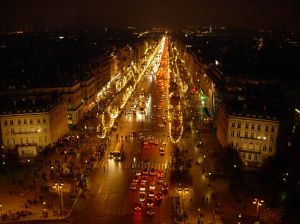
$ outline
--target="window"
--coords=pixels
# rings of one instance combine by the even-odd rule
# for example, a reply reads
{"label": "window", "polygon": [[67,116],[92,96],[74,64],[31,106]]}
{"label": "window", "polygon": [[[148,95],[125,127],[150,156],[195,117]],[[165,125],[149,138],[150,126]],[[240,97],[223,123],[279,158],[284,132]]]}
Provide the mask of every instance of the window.
{"label": "window", "polygon": [[274,132],[275,130],[274,126],[271,127],[271,132]]}
{"label": "window", "polygon": [[10,120],[10,125],[13,125],[14,124],[13,120]]}
{"label": "window", "polygon": [[254,155],[254,161],[257,161],[257,155]]}
{"label": "window", "polygon": [[5,127],[6,126],[7,126],[8,123],[6,119],[4,122]]}
{"label": "window", "polygon": [[269,152],[272,152],[272,147],[270,145],[269,150]]}
{"label": "window", "polygon": [[33,120],[31,118],[30,120],[30,124],[33,124]]}
{"label": "window", "polygon": [[265,128],[265,131],[268,131],[269,127],[267,125]]}
{"label": "window", "polygon": [[248,138],[248,132],[245,132],[245,137]]}
{"label": "window", "polygon": [[21,120],[19,118],[18,120],[18,125],[22,124],[21,123]]}
{"label": "window", "polygon": [[251,138],[254,138],[254,134],[255,133],[251,132]]}
{"label": "window", "polygon": [[252,156],[253,155],[249,153],[248,156],[248,160],[251,160]]}
{"label": "window", "polygon": [[238,128],[242,127],[241,126],[241,122],[238,122]]}
{"label": "window", "polygon": [[256,125],[252,124],[251,127],[251,129],[254,129],[254,126]]}
{"label": "window", "polygon": [[46,123],[46,118],[43,118],[43,123]]}
{"label": "window", "polygon": [[273,142],[273,136],[270,137],[270,142]]}
{"label": "window", "polygon": [[263,146],[263,151],[266,151],[266,146]]}
{"label": "window", "polygon": [[242,153],[242,156],[245,160],[246,154],[245,153]]}
{"label": "window", "polygon": [[249,125],[250,124],[246,123],[245,128],[248,129]]}
{"label": "window", "polygon": [[25,118],[24,120],[24,124],[27,124],[27,120]]}
{"label": "window", "polygon": [[235,127],[235,123],[233,121],[232,126],[233,127]]}
{"label": "window", "polygon": [[257,130],[261,130],[261,125],[257,125]]}
{"label": "window", "polygon": [[237,131],[237,137],[240,137],[240,131]]}
{"label": "window", "polygon": [[234,131],[231,131],[231,135],[233,138],[234,134]]}

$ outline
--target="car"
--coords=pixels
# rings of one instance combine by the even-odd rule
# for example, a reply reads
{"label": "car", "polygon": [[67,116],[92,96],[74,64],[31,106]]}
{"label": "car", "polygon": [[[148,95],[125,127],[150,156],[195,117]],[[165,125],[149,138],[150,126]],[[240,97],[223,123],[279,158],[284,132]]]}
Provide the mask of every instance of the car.
{"label": "car", "polygon": [[132,190],[136,190],[137,184],[136,182],[132,182],[130,186],[131,191]]}
{"label": "car", "polygon": [[151,119],[154,120],[155,118],[155,116],[151,116]]}
{"label": "car", "polygon": [[155,190],[155,182],[152,182],[149,186],[150,191],[151,190]]}
{"label": "car", "polygon": [[159,144],[159,142],[157,138],[154,139],[154,144],[157,145]]}
{"label": "car", "polygon": [[177,190],[179,194],[180,193],[182,192],[182,186],[180,182],[177,186]]}
{"label": "car", "polygon": [[110,158],[108,159],[113,159],[114,157],[114,153],[112,152],[110,152],[108,157]]}
{"label": "car", "polygon": [[144,145],[147,145],[149,142],[146,140],[144,140]]}
{"label": "car", "polygon": [[163,115],[162,118],[164,120],[167,118]]}
{"label": "car", "polygon": [[136,170],[136,174],[134,175],[138,176],[141,176],[141,171],[140,170]]}
{"label": "car", "polygon": [[137,202],[134,207],[134,209],[136,212],[140,212],[142,209],[142,203],[138,202]]}
{"label": "car", "polygon": [[142,176],[141,181],[142,183],[146,183],[147,181],[147,176]]}
{"label": "car", "polygon": [[159,105],[158,107],[159,111],[161,108]]}
{"label": "car", "polygon": [[162,140],[162,145],[166,145],[166,140]]}
{"label": "car", "polygon": [[159,200],[159,201],[163,199],[163,195],[159,192],[157,192],[155,196],[155,200]]}
{"label": "car", "polygon": [[157,175],[157,178],[163,177],[163,170],[157,170],[156,177]]}
{"label": "car", "polygon": [[155,176],[156,174],[156,169],[155,168],[151,168],[150,171],[150,176]]}
{"label": "car", "polygon": [[154,197],[155,195],[155,194],[154,190],[149,190],[148,196],[150,197]]}
{"label": "car", "polygon": [[165,148],[164,147],[160,147],[160,155],[165,155]]}
{"label": "car", "polygon": [[161,115],[157,114],[157,118],[160,118],[160,116]]}
{"label": "car", "polygon": [[148,175],[149,173],[147,168],[144,168],[144,170],[142,172],[143,175]]}
{"label": "car", "polygon": [[150,209],[148,209],[146,213],[148,214],[146,215],[153,216],[155,212],[154,212],[152,208]]}
{"label": "car", "polygon": [[144,192],[145,190],[146,192],[146,184],[145,183],[141,183],[140,187],[140,191]]}
{"label": "car", "polygon": [[140,179],[139,176],[136,175],[135,177],[134,175],[133,182],[137,183],[138,182],[139,182]]}
{"label": "car", "polygon": [[162,176],[157,178],[157,182],[158,184],[162,184],[164,181],[163,177]]}
{"label": "car", "polygon": [[159,127],[164,128],[166,125],[162,123],[158,124]]}
{"label": "car", "polygon": [[154,103],[153,108],[156,108],[156,105]]}
{"label": "car", "polygon": [[163,193],[167,193],[168,191],[168,187],[167,183],[163,183],[165,184],[162,184],[162,191]]}
{"label": "car", "polygon": [[139,196],[139,200],[140,202],[144,202],[146,197],[146,196],[145,192],[140,192]]}
{"label": "car", "polygon": [[152,198],[148,198],[147,202],[147,206],[148,208],[152,208],[154,204],[153,199]]}

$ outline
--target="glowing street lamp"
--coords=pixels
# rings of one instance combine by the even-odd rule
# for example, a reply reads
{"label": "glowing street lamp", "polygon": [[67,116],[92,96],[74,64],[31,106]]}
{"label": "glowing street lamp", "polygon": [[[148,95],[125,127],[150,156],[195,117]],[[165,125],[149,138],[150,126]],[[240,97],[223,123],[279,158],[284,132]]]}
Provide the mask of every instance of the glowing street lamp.
{"label": "glowing street lamp", "polygon": [[60,198],[60,216],[64,215],[63,214],[63,198],[62,189],[64,185],[64,183],[62,182],[60,183],[54,183],[54,186],[52,187],[57,188],[55,189],[59,192]]}
{"label": "glowing street lamp", "polygon": [[256,205],[256,215],[258,216],[259,207],[263,205],[264,201],[264,200],[259,199],[255,198],[253,202],[254,205]]}

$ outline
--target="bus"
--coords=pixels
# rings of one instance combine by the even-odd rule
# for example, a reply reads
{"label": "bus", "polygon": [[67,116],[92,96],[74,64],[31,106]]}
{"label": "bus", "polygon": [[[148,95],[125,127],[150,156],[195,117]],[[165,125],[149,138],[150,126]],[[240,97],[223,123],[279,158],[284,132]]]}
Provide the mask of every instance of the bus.
{"label": "bus", "polygon": [[118,142],[113,153],[113,156],[114,160],[118,161],[122,161],[124,158],[124,152],[123,147],[124,147],[122,142]]}

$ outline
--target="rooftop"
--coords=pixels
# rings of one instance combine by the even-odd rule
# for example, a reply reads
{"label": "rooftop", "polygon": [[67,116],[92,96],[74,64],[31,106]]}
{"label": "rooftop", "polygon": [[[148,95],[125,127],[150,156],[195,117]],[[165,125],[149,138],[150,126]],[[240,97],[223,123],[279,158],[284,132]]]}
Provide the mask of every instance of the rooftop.
{"label": "rooftop", "polygon": [[58,104],[63,100],[63,98],[59,96],[53,95],[46,95],[42,96],[27,96],[11,97],[1,98],[0,101],[0,106],[1,110],[0,111],[1,115],[13,114],[34,113],[47,112],[51,110]]}

